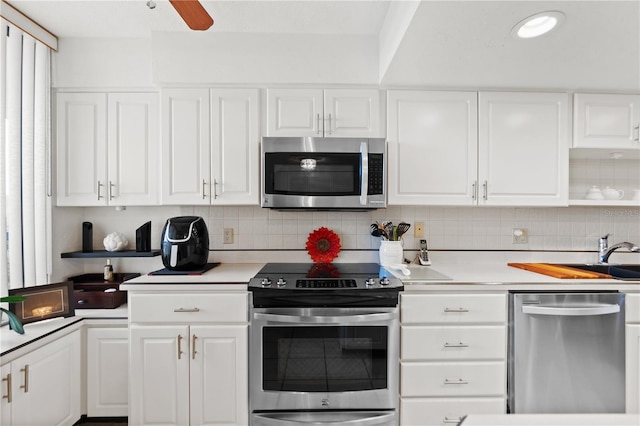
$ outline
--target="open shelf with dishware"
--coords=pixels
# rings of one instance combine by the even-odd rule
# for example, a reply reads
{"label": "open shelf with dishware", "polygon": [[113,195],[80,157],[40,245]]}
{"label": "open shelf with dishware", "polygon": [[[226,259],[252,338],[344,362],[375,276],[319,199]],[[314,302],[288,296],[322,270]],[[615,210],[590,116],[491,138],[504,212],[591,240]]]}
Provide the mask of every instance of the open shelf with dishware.
{"label": "open shelf with dishware", "polygon": [[571,149],[569,173],[570,173],[569,188],[569,206],[605,206],[640,207],[640,159],[637,152],[624,150],[613,152],[609,150],[595,149]]}

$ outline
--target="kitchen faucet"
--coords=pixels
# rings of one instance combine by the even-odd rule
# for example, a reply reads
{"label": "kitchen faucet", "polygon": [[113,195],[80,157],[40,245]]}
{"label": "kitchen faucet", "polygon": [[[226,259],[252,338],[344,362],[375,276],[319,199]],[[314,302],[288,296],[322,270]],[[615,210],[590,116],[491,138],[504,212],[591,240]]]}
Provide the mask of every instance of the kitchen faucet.
{"label": "kitchen faucet", "polygon": [[599,251],[599,264],[607,264],[610,256],[614,251],[620,248],[625,248],[631,252],[640,252],[640,247],[636,244],[628,242],[622,242],[615,244],[610,247],[608,245],[608,238],[610,234],[606,234],[606,235],[600,238],[598,247]]}

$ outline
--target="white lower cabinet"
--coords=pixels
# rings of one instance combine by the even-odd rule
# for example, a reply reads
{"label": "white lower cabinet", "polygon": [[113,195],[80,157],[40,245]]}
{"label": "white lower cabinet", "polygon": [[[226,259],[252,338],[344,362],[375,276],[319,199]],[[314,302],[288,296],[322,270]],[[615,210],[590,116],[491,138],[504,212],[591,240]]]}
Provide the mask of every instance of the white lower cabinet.
{"label": "white lower cabinet", "polygon": [[16,359],[1,367],[2,381],[1,424],[8,426],[37,426],[74,425],[81,416],[80,394],[81,388],[81,331],[77,330]]}
{"label": "white lower cabinet", "polygon": [[415,292],[401,294],[401,365],[400,408],[401,426],[419,426],[456,424],[467,414],[505,414],[506,408],[507,294],[431,294]]}
{"label": "white lower cabinet", "polygon": [[186,294],[182,292],[173,295],[165,294],[130,294],[129,302],[130,308],[130,399],[129,422],[135,425],[171,424],[176,425],[246,425],[248,421],[248,341],[247,292],[216,294],[212,293]]}
{"label": "white lower cabinet", "polygon": [[626,413],[640,413],[640,293],[626,294],[625,298],[626,312]]}
{"label": "white lower cabinet", "polygon": [[87,387],[86,391],[87,403],[87,417],[126,417],[128,413],[128,394],[129,372],[128,368],[129,344],[129,334],[126,324],[118,327],[87,327]]}

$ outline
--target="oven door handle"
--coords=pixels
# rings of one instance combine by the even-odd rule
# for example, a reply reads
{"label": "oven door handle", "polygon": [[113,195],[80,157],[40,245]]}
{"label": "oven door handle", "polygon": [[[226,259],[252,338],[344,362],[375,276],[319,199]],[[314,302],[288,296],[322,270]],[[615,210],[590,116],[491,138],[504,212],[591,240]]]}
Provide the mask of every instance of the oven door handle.
{"label": "oven door handle", "polygon": [[295,315],[289,315],[262,313],[255,312],[252,317],[256,320],[261,320],[273,322],[287,323],[320,324],[342,324],[376,322],[392,320],[396,319],[397,313],[382,313],[338,315],[325,316],[311,315],[313,316]]}
{"label": "oven door handle", "polygon": [[360,200],[360,204],[364,206],[367,205],[368,191],[368,169],[369,171],[368,162],[368,142],[361,142],[360,146],[361,160],[361,179]]}
{"label": "oven door handle", "polygon": [[329,414],[330,418],[322,418],[328,414],[326,412],[312,413],[307,412],[293,413],[283,412],[285,413],[253,413],[254,424],[262,426],[314,425],[331,426],[373,426],[393,424],[397,421],[397,416],[395,412],[339,412]]}

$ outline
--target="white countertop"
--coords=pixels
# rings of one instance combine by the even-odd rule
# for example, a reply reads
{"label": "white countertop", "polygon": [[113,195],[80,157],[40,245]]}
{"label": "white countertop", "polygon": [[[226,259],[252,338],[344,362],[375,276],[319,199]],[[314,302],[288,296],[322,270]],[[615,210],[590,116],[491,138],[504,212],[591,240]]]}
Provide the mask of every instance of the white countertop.
{"label": "white countertop", "polygon": [[511,414],[507,415],[469,415],[461,423],[462,426],[636,426],[640,425],[640,416],[633,414]]}

